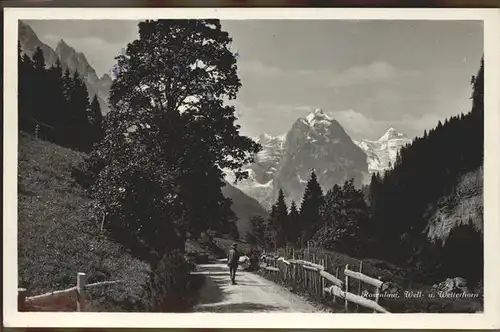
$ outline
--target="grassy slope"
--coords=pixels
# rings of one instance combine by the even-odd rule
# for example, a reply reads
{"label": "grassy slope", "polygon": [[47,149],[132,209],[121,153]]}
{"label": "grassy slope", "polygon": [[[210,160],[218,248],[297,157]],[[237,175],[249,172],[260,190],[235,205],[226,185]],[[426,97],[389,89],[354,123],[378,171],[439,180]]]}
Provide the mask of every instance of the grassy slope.
{"label": "grassy slope", "polygon": [[55,290],[68,288],[75,285],[77,272],[86,272],[89,282],[122,279],[124,284],[94,291],[94,304],[95,310],[120,310],[139,306],[144,284],[147,282],[147,265],[131,257],[118,245],[99,235],[98,221],[88,219],[88,209],[89,199],[83,190],[75,182],[71,175],[71,170],[83,162],[83,154],[22,134],[19,138],[18,191],[18,259],[19,287],[25,287],[33,295]]}

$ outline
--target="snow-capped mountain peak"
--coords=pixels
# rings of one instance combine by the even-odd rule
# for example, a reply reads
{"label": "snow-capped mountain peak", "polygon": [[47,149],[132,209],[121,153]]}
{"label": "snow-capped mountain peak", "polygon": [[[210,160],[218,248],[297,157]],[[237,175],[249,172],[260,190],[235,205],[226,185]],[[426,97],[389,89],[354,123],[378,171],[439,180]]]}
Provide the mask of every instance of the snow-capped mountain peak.
{"label": "snow-capped mountain peak", "polygon": [[[253,163],[246,168],[249,174],[248,178],[234,185],[246,194],[254,198],[262,205],[269,210],[277,197],[279,189],[283,190],[288,203],[292,200],[300,203],[311,169],[315,169],[321,185],[327,190],[335,184],[340,184],[353,177],[357,186],[362,184],[368,174],[368,168],[366,154],[357,146],[353,142],[338,121],[332,115],[319,108],[314,110],[307,115],[296,120],[286,134],[277,136],[267,133],[263,133],[252,138],[262,146],[262,150],[255,156]],[[234,182],[234,175],[226,173],[226,179]]]}
{"label": "snow-capped mountain peak", "polygon": [[267,133],[262,133],[257,136],[253,138],[253,140],[259,143],[264,143],[277,140],[281,140],[283,135],[275,136],[271,135]]}
{"label": "snow-capped mountain peak", "polygon": [[387,141],[393,139],[404,139],[408,137],[402,133],[398,132],[392,127],[388,129],[384,135],[380,137],[378,141],[380,142],[383,141]]}
{"label": "snow-capped mountain peak", "polygon": [[397,131],[391,127],[376,141],[366,140],[354,141],[366,154],[370,172],[373,173],[382,172],[391,167],[395,163],[397,154],[404,145],[411,143],[411,139],[404,134]]}
{"label": "snow-capped mountain peak", "polygon": [[271,135],[267,133],[263,133],[252,138],[254,141],[262,145],[264,150],[266,150],[266,148],[277,149],[282,148],[283,145],[286,139],[286,134],[284,134],[276,136]]}
{"label": "snow-capped mountain peak", "polygon": [[[284,153],[284,145],[286,138],[286,134],[275,136],[268,133],[262,133],[251,138],[262,146],[262,150],[255,155],[254,163],[246,167],[249,177],[246,179],[238,182],[234,186],[249,196],[255,198],[268,211],[273,203],[273,184],[274,176],[279,166],[279,164]],[[235,179],[234,174],[230,171],[224,170],[228,182],[233,183]]]}
{"label": "snow-capped mountain peak", "polygon": [[321,109],[319,107],[305,117],[306,120],[310,126],[315,127],[317,123],[318,124],[329,124],[333,119],[326,113]]}

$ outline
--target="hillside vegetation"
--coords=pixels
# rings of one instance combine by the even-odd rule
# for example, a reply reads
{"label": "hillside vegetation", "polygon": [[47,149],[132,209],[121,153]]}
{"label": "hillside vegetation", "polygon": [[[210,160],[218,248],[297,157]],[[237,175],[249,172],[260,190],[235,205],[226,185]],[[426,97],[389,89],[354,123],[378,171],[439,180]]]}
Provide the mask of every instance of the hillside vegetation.
{"label": "hillside vegetation", "polygon": [[87,273],[89,283],[107,280],[124,280],[123,284],[111,286],[103,290],[98,290],[92,305],[95,310],[111,310],[120,311],[132,307],[140,309],[146,305],[140,301],[148,278],[148,265],[133,258],[117,244],[108,240],[100,234],[99,220],[88,219],[88,206],[90,199],[72,177],[72,170],[80,167],[83,162],[84,154],[40,140],[21,132],[19,139],[18,192],[18,260],[19,286],[27,289],[32,296],[47,292],[75,286],[77,272]]}

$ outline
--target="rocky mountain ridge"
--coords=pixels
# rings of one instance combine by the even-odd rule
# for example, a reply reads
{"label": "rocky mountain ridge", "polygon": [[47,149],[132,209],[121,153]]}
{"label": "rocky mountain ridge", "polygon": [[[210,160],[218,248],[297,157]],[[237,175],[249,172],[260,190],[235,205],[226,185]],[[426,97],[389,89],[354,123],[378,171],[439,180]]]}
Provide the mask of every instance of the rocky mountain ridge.
{"label": "rocky mountain ridge", "polygon": [[336,183],[341,184],[350,177],[354,178],[357,186],[369,183],[371,173],[383,172],[395,163],[397,153],[404,145],[411,143],[411,139],[391,127],[377,141],[367,140],[352,140],[339,123],[330,114],[318,108],[305,117],[297,119],[290,130],[286,134],[275,136],[264,133],[253,138],[257,142],[262,145],[262,150],[255,156],[255,162],[247,168],[249,178],[234,184],[234,175],[230,172],[226,172],[226,179],[249,196],[254,198],[269,211],[274,202],[280,188],[284,190],[288,201],[293,199],[300,205],[303,191],[311,170],[314,169],[324,190],[328,190]]}
{"label": "rocky mountain ridge", "polygon": [[[369,179],[366,154],[350,138],[338,121],[321,109],[316,109],[305,117],[297,119],[286,134],[277,136],[262,134],[253,139],[264,147],[255,158],[255,162],[248,167],[249,179],[238,182],[235,186],[258,201],[269,211],[277,196],[279,189],[283,189],[288,202],[293,200],[300,204],[305,186],[312,170],[316,172],[318,179],[324,190],[328,190],[336,183],[340,184],[349,179],[354,177],[356,185],[360,186]],[[226,172],[228,181],[234,180],[234,176],[230,172]]]}
{"label": "rocky mountain ridge", "polygon": [[285,152],[281,160],[274,179],[273,197],[277,198],[279,188],[283,190],[288,201],[293,200],[300,203],[308,179],[312,170],[316,173],[318,181],[325,191],[330,189],[335,184],[340,184],[354,177],[355,184],[360,188],[368,172],[368,168],[365,153],[353,142],[340,123],[321,109],[316,109],[304,118],[298,118],[288,132],[284,146]]}
{"label": "rocky mountain ridge", "polygon": [[82,53],[78,52],[61,39],[58,43],[55,50],[40,40],[33,29],[26,23],[19,21],[19,40],[23,51],[31,58],[39,46],[41,48],[45,59],[46,66],[50,67],[54,65],[59,58],[63,70],[69,69],[71,73],[77,71],[84,79],[89,95],[90,100],[96,94],[104,116],[110,111],[107,100],[112,82],[110,75],[106,74],[99,78],[94,68],[88,62],[86,56]]}

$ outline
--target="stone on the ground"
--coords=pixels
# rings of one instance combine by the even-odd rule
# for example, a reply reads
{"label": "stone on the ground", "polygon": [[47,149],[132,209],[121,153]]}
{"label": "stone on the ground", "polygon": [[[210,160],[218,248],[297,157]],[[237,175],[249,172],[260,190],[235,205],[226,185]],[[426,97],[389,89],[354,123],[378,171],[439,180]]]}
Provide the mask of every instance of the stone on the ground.
{"label": "stone on the ground", "polygon": [[452,278],[448,278],[445,280],[437,284],[433,285],[433,288],[438,291],[447,292],[469,292],[466,279],[465,279],[461,277],[456,277]]}
{"label": "stone on the ground", "polygon": [[239,258],[239,264],[240,268],[244,269],[244,270],[249,268],[251,264],[250,263],[250,258],[248,256],[244,255]]}

